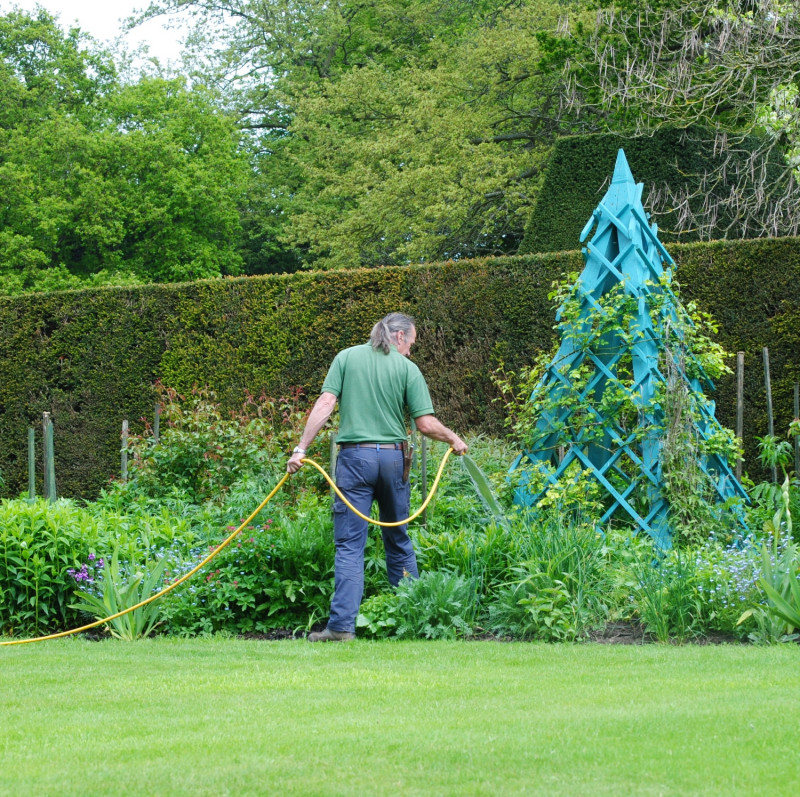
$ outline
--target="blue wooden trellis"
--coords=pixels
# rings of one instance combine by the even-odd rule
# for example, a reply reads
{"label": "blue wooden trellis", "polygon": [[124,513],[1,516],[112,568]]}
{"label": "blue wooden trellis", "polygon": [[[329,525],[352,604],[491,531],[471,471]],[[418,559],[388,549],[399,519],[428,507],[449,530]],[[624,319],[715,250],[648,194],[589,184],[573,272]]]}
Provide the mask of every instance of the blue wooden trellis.
{"label": "blue wooden trellis", "polygon": [[[656,224],[650,224],[641,202],[643,184],[636,185],[624,154],[620,149],[610,187],[580,235],[582,244],[596,226],[596,231],[583,251],[585,266],[573,290],[580,311],[565,318],[563,305],[556,316],[561,330],[561,344],[530,399],[569,397],[567,401],[543,402],[531,444],[516,460],[511,470],[521,469],[515,500],[523,506],[535,506],[548,490],[578,473],[594,478],[608,499],[601,524],[622,511],[663,548],[671,545],[669,508],[663,494],[660,460],[664,422],[657,389],[668,382],[662,368],[666,356],[674,367],[670,369],[690,392],[696,409],[695,434],[704,442],[722,430],[715,417],[715,403],[705,396],[704,387],[713,390],[713,385],[690,351],[685,352],[688,370],[667,346],[663,333],[672,321],[676,330],[680,304],[668,285],[673,261],[658,238]],[[697,463],[713,487],[715,502],[748,498],[724,457],[712,453]],[[633,304],[628,330],[612,329],[597,323],[597,316],[608,312],[599,301],[613,291]],[[608,411],[608,387],[637,408],[638,422],[635,429],[626,428]],[[540,472],[539,490],[532,488],[531,468]],[[572,414],[583,414],[578,423]]]}

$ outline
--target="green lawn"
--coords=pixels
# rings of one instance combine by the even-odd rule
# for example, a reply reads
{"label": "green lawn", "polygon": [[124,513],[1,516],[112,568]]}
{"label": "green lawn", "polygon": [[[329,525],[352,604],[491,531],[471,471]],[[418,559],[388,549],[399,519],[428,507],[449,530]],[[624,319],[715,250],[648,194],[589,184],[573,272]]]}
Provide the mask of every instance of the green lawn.
{"label": "green lawn", "polygon": [[630,646],[396,642],[311,645],[307,643],[160,639],[131,643],[64,640],[0,649],[0,795],[166,795],[379,794],[414,795],[534,794],[553,795],[796,795],[800,790],[800,646],[765,648],[742,646]]}

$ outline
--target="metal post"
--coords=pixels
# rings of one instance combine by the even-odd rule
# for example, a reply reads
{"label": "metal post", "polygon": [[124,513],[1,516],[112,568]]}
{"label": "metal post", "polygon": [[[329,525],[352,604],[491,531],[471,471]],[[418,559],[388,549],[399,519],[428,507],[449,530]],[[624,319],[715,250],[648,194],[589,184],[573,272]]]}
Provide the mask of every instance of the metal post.
{"label": "metal post", "polygon": [[[800,435],[796,435],[794,439],[795,467],[795,478],[800,478]],[[794,387],[794,419],[800,419],[800,383],[795,382]]]}
{"label": "metal post", "polygon": [[43,412],[43,465],[44,469],[43,490],[43,497],[50,502],[56,502],[56,496],[55,471],[54,462],[54,444],[53,425],[49,412]]}
{"label": "metal post", "polygon": [[[769,353],[767,347],[763,347],[763,357],[765,373],[765,380],[767,404],[768,422],[768,433],[770,437],[774,437],[774,424],[769,363]],[[773,464],[771,468],[773,483],[777,483],[778,479],[777,472],[777,465]]]}
{"label": "metal post", "polygon": [[[332,430],[330,438],[330,476],[335,480],[335,473],[337,453],[336,439],[336,435]],[[331,494],[332,498],[335,498],[335,492],[331,486]]]}
{"label": "metal post", "polygon": [[157,445],[159,441],[160,422],[160,418],[161,408],[160,403],[156,403],[155,406],[154,416],[153,435],[154,441]]}
{"label": "metal post", "polygon": [[[744,384],[744,351],[737,352],[737,382],[736,415],[736,435],[739,440],[743,442],[743,408],[744,400],[743,396]],[[743,462],[742,458],[737,458],[735,473],[737,480],[741,481]]]}
{"label": "metal post", "polygon": [[121,442],[121,479],[123,482],[127,482],[128,470],[128,421],[124,419],[122,423]]}
{"label": "metal post", "polygon": [[35,431],[32,427],[28,429],[28,500],[32,503],[35,499],[36,472],[35,457]]}
{"label": "metal post", "polygon": [[[427,478],[427,457],[428,449],[427,438],[422,435],[421,444],[421,490],[423,503],[427,498],[428,491]],[[426,526],[427,520],[427,509],[424,509],[421,515],[421,524]]]}

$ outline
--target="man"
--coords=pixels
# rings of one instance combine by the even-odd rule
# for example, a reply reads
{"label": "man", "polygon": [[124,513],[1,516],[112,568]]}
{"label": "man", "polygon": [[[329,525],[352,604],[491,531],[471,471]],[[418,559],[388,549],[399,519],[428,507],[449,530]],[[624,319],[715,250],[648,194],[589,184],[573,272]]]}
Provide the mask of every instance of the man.
{"label": "man", "polygon": [[[417,428],[426,436],[449,444],[458,456],[468,452],[465,442],[435,417],[427,385],[418,367],[407,358],[416,339],[415,320],[401,313],[391,313],[374,325],[368,344],[347,348],[336,355],[323,384],[321,394],[311,411],[300,441],[287,464],[288,473],[296,472],[313,440],[330,417],[338,401],[340,405],[340,426],[337,439],[340,449],[336,469],[337,486],[355,508],[368,517],[374,499],[378,502],[381,522],[392,522],[404,519],[410,515],[410,485],[404,476],[405,410],[415,419]],[[309,634],[309,641],[348,641],[355,638],[355,623],[363,592],[364,576],[364,554],[369,524],[350,510],[337,495],[334,502],[335,588],[328,624],[325,631]],[[382,528],[388,579],[395,586],[405,574],[418,578],[416,558],[406,525]]]}

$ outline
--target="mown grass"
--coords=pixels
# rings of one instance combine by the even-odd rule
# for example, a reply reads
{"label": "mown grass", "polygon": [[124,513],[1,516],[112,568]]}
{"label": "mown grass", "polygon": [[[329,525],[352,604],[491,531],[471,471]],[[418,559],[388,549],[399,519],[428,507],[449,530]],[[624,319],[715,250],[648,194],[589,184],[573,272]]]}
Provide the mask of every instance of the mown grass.
{"label": "mown grass", "polygon": [[797,719],[800,714],[800,647],[793,645],[769,648],[745,646],[631,646],[397,642],[309,645],[303,641],[270,643],[224,639],[159,639],[131,643],[66,640],[0,649],[0,793],[11,795],[262,795],[477,794],[616,795],[794,795],[800,788],[800,754]]}

